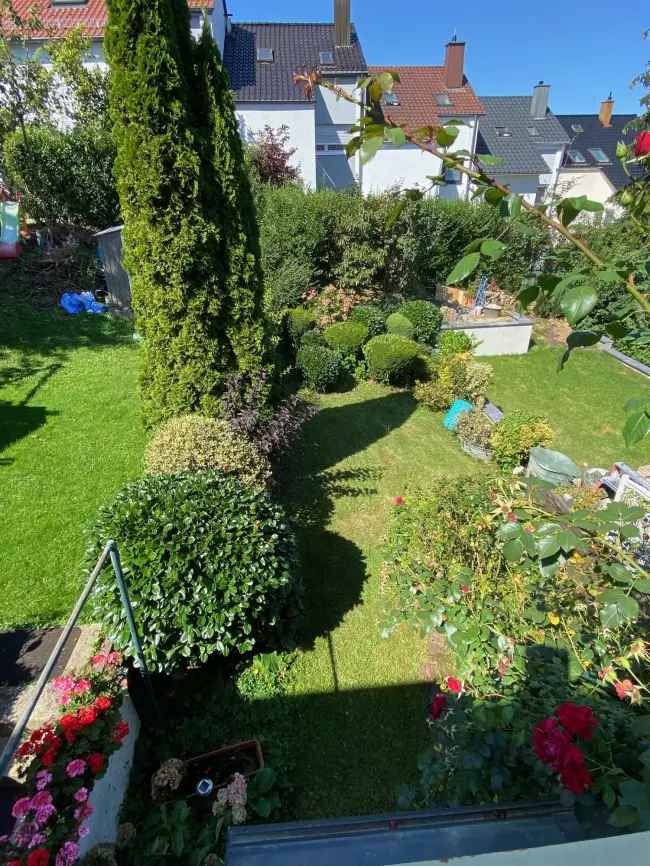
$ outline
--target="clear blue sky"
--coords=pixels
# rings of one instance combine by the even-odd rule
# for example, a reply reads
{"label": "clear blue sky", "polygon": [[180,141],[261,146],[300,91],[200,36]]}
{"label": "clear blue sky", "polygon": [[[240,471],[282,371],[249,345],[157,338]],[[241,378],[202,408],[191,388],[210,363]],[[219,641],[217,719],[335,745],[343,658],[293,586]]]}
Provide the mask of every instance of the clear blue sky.
{"label": "clear blue sky", "polygon": [[[630,82],[650,58],[650,39],[642,40],[641,33],[650,27],[650,5],[647,0],[546,0],[545,4],[526,0],[456,0],[442,4],[431,0],[352,0],[352,18],[357,27],[369,64],[439,65],[444,61],[444,46],[455,30],[466,43],[466,73],[478,95],[520,95],[528,93],[540,78],[551,84],[551,106],[557,113],[597,113],[600,101],[612,90],[616,101],[615,112],[638,113],[641,90],[630,90]],[[226,0],[235,21],[331,21],[334,0]]]}

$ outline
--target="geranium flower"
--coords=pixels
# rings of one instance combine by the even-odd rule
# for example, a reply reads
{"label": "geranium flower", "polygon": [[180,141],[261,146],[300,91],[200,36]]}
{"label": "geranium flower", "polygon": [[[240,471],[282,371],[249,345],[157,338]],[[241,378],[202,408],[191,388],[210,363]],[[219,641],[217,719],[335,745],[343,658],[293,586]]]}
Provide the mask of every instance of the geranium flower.
{"label": "geranium flower", "polygon": [[431,703],[429,715],[432,720],[437,720],[447,711],[447,699],[445,695],[439,692],[433,699]]}
{"label": "geranium flower", "polygon": [[89,691],[91,687],[91,682],[87,679],[82,679],[76,682],[72,690],[74,695],[78,695],[83,694]]}
{"label": "geranium flower", "polygon": [[35,848],[38,846],[43,844],[46,840],[45,834],[41,833],[36,833],[31,839],[28,845],[28,848]]}
{"label": "geranium flower", "polygon": [[450,676],[446,678],[446,684],[449,691],[455,694],[460,694],[463,690],[463,683],[459,679]]}
{"label": "geranium flower", "polygon": [[72,866],[78,858],[79,854],[79,847],[75,842],[67,841],[61,848],[56,855],[55,866]]}
{"label": "geranium flower", "polygon": [[55,806],[51,804],[47,804],[37,809],[35,815],[35,821],[40,826],[44,825],[51,817],[57,813]]}
{"label": "geranium flower", "polygon": [[93,753],[87,757],[87,763],[93,775],[97,775],[103,769],[105,758],[103,754],[99,753]]}
{"label": "geranium flower", "polygon": [[31,799],[28,797],[24,797],[17,800],[13,805],[11,814],[14,818],[19,819],[23,818],[27,815],[31,808]]}
{"label": "geranium flower", "polygon": [[48,866],[50,859],[50,852],[44,848],[38,848],[30,853],[27,859],[27,866]]}
{"label": "geranium flower", "polygon": [[120,743],[128,735],[129,731],[129,726],[127,721],[121,721],[117,723],[114,731],[113,738],[114,741]]}
{"label": "geranium flower", "polygon": [[97,710],[93,707],[84,707],[79,710],[78,714],[78,718],[80,725],[85,726],[92,724],[96,721],[97,717]]}
{"label": "geranium flower", "polygon": [[73,778],[82,775],[85,771],[87,766],[85,761],[79,758],[77,758],[69,762],[66,767],[66,775],[71,778]]}
{"label": "geranium flower", "polygon": [[52,795],[49,791],[41,790],[32,798],[31,803],[31,808],[36,809],[52,804]]}
{"label": "geranium flower", "polygon": [[563,726],[567,731],[583,740],[588,741],[592,739],[594,730],[598,725],[598,720],[594,715],[590,707],[584,706],[580,706],[567,702],[560,706],[555,710],[555,714],[558,718]]}
{"label": "geranium flower", "polygon": [[50,748],[42,755],[40,760],[44,767],[48,768],[53,766],[56,762],[57,756],[57,752],[54,748]]}
{"label": "geranium flower", "polygon": [[39,770],[36,775],[37,790],[40,791],[44,790],[50,783],[53,777],[51,773],[46,770]]}
{"label": "geranium flower", "polygon": [[79,827],[78,832],[78,839],[82,839],[88,836],[90,832],[89,828],[87,826],[83,825]]}
{"label": "geranium flower", "polygon": [[100,696],[95,700],[94,707],[99,711],[104,711],[109,709],[112,705],[112,701],[110,697],[106,696]]}
{"label": "geranium flower", "polygon": [[81,822],[93,814],[94,810],[90,803],[86,802],[75,809],[74,814],[75,819]]}
{"label": "geranium flower", "polygon": [[99,653],[90,658],[90,665],[96,668],[100,668],[104,666],[107,662],[107,655],[105,654]]}
{"label": "geranium flower", "polygon": [[626,680],[614,682],[614,686],[617,697],[621,700],[625,700],[626,697],[630,697],[631,704],[640,703],[640,692],[638,687],[630,679],[624,679]]}
{"label": "geranium flower", "polygon": [[563,761],[566,752],[571,743],[571,738],[568,732],[560,726],[558,719],[554,717],[550,717],[537,723],[533,729],[532,742],[534,752],[542,762],[551,766],[558,771]]}
{"label": "geranium flower", "polygon": [[569,790],[577,795],[581,795],[592,786],[593,782],[592,778],[584,763],[584,757],[581,751],[574,745],[570,745],[565,751],[560,769],[560,778],[563,785]]}

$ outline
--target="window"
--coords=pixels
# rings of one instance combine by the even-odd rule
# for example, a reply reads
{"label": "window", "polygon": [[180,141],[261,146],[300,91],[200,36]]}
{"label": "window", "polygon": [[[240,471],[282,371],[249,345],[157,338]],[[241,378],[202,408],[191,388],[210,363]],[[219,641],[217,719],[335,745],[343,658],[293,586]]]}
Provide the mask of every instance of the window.
{"label": "window", "polygon": [[327,146],[327,150],[331,152],[334,151],[338,152],[345,151],[345,145],[341,144],[331,144]]}
{"label": "window", "polygon": [[595,147],[593,148],[588,148],[589,152],[597,163],[610,163],[611,161],[607,154],[601,149],[603,148]]}
{"label": "window", "polygon": [[203,22],[203,13],[199,12],[192,12],[190,16],[190,26],[192,30],[201,29]]}
{"label": "window", "polygon": [[499,126],[494,128],[498,137],[511,137],[512,133],[509,127],[503,126]]}
{"label": "window", "polygon": [[319,52],[319,61],[320,65],[333,65],[334,61],[333,52],[328,50],[324,50]]}
{"label": "window", "polygon": [[579,134],[584,132],[584,128],[581,124],[577,123],[578,124],[573,124],[571,125],[571,129],[574,133]]}
{"label": "window", "polygon": [[435,99],[437,104],[442,107],[454,105],[451,99],[447,93],[439,93],[435,95]]}
{"label": "window", "polygon": [[528,131],[528,133],[532,136],[539,136],[539,131],[536,127],[532,126],[531,127],[527,127]]}
{"label": "window", "polygon": [[400,102],[399,97],[394,93],[390,92],[386,92],[383,98],[384,104],[388,106],[399,106]]}
{"label": "window", "polygon": [[444,175],[445,182],[448,184],[459,184],[461,181],[461,174],[459,170],[454,168],[446,168]]}
{"label": "window", "polygon": [[273,49],[269,48],[257,48],[257,62],[274,62],[274,53]]}
{"label": "window", "polygon": [[317,144],[316,146],[316,150],[317,152],[321,152],[325,151],[325,145],[321,144]]}
{"label": "window", "polygon": [[571,162],[578,164],[582,164],[586,163],[586,159],[580,150],[570,149],[566,152]]}

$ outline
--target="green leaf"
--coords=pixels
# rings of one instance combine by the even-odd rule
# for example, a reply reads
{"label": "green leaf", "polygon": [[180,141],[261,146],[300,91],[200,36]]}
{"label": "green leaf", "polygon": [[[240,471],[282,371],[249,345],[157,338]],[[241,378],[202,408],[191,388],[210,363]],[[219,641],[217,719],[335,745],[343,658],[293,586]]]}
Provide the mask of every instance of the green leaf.
{"label": "green leaf", "polygon": [[634,589],[639,592],[645,594],[650,594],[650,579],[642,579],[637,580],[634,584]]}
{"label": "green leaf", "polygon": [[447,147],[452,144],[456,139],[458,137],[459,131],[455,126],[445,126],[438,130],[435,137],[438,144],[442,147]]}
{"label": "green leaf", "polygon": [[501,525],[497,531],[497,537],[501,540],[505,541],[520,537],[524,531],[519,523],[514,523],[508,522]]}
{"label": "green leaf", "polygon": [[266,818],[270,816],[272,809],[272,801],[268,798],[261,798],[256,800],[254,804],[254,809],[261,817]]}
{"label": "green leaf", "polygon": [[399,80],[399,78],[388,72],[383,72],[373,77],[375,82],[376,82],[383,92],[392,92],[395,82]]}
{"label": "green leaf", "polygon": [[623,434],[626,445],[629,447],[641,441],[647,436],[650,431],[650,417],[644,410],[629,413],[626,419],[623,430]]}
{"label": "green leaf", "polygon": [[642,716],[638,716],[633,719],[631,723],[631,727],[634,735],[640,738],[650,738],[650,715],[644,715]]}
{"label": "green leaf", "polygon": [[489,187],[485,192],[484,197],[485,201],[489,204],[493,205],[499,205],[502,199],[506,197],[507,193],[494,187]]}
{"label": "green leaf", "polygon": [[520,561],[524,553],[524,547],[522,541],[515,537],[506,543],[503,548],[503,554],[506,560],[512,562],[516,562]]}
{"label": "green leaf", "polygon": [[568,553],[575,549],[580,544],[580,540],[572,531],[565,530],[556,536],[562,550],[566,553]]}
{"label": "green leaf", "polygon": [[487,239],[481,245],[480,252],[495,261],[503,255],[507,248],[505,244],[498,240],[494,239]]}
{"label": "green leaf", "polygon": [[600,335],[590,331],[574,331],[567,337],[567,344],[571,350],[580,347],[586,347],[596,345],[600,340]]}
{"label": "green leaf", "polygon": [[518,218],[521,212],[522,208],[522,200],[521,196],[514,194],[510,194],[507,199],[510,217],[514,219]]}
{"label": "green leaf", "polygon": [[382,147],[384,143],[383,136],[376,136],[364,139],[360,149],[360,156],[361,164],[363,165],[370,161]]}
{"label": "green leaf", "polygon": [[629,827],[637,823],[639,819],[639,813],[636,808],[629,806],[618,806],[610,816],[608,822],[612,827],[622,828]]}
{"label": "green leaf", "polygon": [[385,135],[388,140],[395,146],[399,146],[403,145],[406,141],[406,136],[403,130],[400,128],[395,127],[395,128],[388,127],[385,131]]}
{"label": "green leaf", "polygon": [[605,606],[616,605],[621,619],[633,620],[637,618],[639,613],[639,606],[636,600],[627,594],[621,589],[614,587],[607,589],[598,596],[598,601]]}
{"label": "green leaf", "polygon": [[480,253],[476,252],[464,256],[456,265],[447,278],[447,284],[454,285],[461,282],[473,273],[480,261]]}
{"label": "green leaf", "polygon": [[485,165],[494,166],[499,165],[503,163],[504,159],[503,157],[497,156],[490,154],[479,154],[478,157],[480,162]]}
{"label": "green leaf", "polygon": [[553,556],[560,551],[561,547],[559,535],[548,535],[536,539],[538,553],[541,558],[545,559]]}
{"label": "green leaf", "polygon": [[577,323],[587,315],[594,307],[598,301],[598,295],[594,288],[584,285],[578,285],[568,290],[561,299],[560,304],[561,308],[569,323],[573,325]]}

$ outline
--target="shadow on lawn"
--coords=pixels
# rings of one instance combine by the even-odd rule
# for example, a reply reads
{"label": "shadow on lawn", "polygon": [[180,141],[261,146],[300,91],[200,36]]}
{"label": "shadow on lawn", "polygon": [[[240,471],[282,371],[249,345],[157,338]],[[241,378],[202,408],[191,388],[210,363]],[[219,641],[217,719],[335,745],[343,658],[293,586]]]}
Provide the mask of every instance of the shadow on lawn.
{"label": "shadow on lawn", "polygon": [[282,497],[295,520],[305,585],[306,618],[300,641],[301,648],[312,648],[317,637],[326,635],[338,626],[347,612],[360,603],[366,575],[366,563],[363,554],[352,541],[330,530],[329,526],[336,499],[364,496],[377,492],[374,484],[381,476],[381,467],[363,466],[333,469],[340,462],[366,449],[406,422],[417,405],[409,393],[395,392],[379,398],[322,409],[306,426],[300,448],[282,467],[283,485]]}

